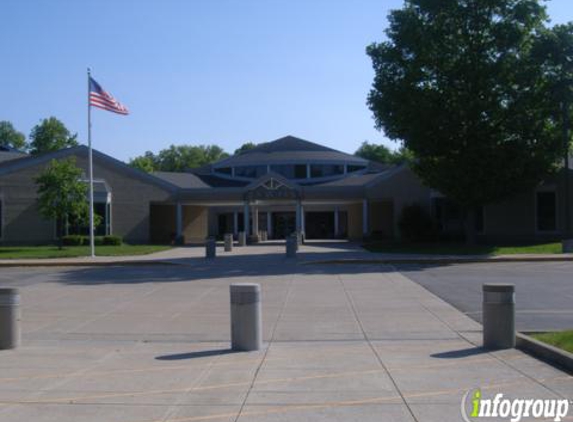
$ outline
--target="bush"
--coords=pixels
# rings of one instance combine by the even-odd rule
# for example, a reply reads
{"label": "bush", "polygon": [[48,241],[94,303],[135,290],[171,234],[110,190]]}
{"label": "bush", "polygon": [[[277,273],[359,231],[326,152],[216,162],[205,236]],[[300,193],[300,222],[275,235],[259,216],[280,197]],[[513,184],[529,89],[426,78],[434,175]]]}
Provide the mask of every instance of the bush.
{"label": "bush", "polygon": [[409,241],[426,241],[431,240],[435,237],[436,233],[435,225],[430,215],[423,207],[418,204],[412,204],[404,207],[399,218],[398,225],[403,239]]}
{"label": "bush", "polygon": [[119,246],[123,243],[122,236],[108,235],[103,237],[103,245]]}
{"label": "bush", "polygon": [[[90,242],[89,236],[79,235],[69,235],[63,237],[62,240],[64,246],[89,246]],[[120,246],[123,242],[121,236],[109,235],[105,236],[96,236],[94,239],[94,246],[101,246],[105,245],[110,246]]]}
{"label": "bush", "polygon": [[67,235],[69,236],[65,236],[62,238],[62,242],[64,246],[81,246],[86,244],[86,240],[84,236],[78,235]]}

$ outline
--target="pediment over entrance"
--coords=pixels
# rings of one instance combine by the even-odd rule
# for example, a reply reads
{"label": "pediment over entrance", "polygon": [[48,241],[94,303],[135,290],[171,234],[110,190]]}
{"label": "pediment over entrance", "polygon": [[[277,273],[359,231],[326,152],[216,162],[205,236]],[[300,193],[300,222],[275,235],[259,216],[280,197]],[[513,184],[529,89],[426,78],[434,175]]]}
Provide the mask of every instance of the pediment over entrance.
{"label": "pediment over entrance", "polygon": [[250,200],[288,199],[298,199],[300,196],[300,188],[298,185],[294,185],[283,177],[277,174],[269,173],[263,177],[248,186],[245,195],[245,199]]}

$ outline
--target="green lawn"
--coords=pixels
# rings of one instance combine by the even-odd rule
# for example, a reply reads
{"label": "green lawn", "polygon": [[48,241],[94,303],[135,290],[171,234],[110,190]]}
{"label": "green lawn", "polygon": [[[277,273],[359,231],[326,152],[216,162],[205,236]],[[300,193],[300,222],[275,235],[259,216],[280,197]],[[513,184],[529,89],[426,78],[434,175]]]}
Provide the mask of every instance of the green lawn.
{"label": "green lawn", "polygon": [[573,354],[573,330],[571,331],[567,331],[550,333],[535,334],[531,336],[538,340],[561,349],[565,350]]}
{"label": "green lawn", "polygon": [[400,243],[378,242],[370,242],[363,245],[366,249],[372,252],[389,253],[422,254],[465,255],[480,255],[484,254],[491,255],[522,254],[557,254],[561,253],[561,243],[549,243],[525,245],[508,246],[480,245],[471,246],[461,243],[446,242],[438,243]]}
{"label": "green lawn", "polygon": [[[0,247],[0,259],[28,259],[51,258],[78,257],[90,255],[90,250],[89,246],[67,246],[60,250],[55,246],[23,246],[21,247]],[[170,249],[170,246],[158,245],[130,245],[124,244],[120,246],[96,246],[96,255],[101,256],[118,256],[143,255]]]}

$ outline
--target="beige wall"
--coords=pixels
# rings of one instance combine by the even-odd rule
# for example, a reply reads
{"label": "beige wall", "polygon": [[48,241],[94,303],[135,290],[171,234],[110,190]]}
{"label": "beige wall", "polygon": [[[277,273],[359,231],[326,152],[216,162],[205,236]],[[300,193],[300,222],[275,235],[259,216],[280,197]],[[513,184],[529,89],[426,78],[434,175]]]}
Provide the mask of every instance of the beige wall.
{"label": "beige wall", "polygon": [[383,237],[384,238],[392,238],[394,235],[394,207],[392,201],[371,201],[369,205],[369,230],[371,234]]}
{"label": "beige wall", "polygon": [[[392,230],[387,226],[383,227],[384,232],[391,233],[392,236],[399,237],[399,229],[397,224],[402,210],[406,205],[416,203],[430,211],[430,206],[431,190],[422,184],[419,178],[408,168],[404,167],[389,178],[381,180],[366,189],[366,194],[371,203],[392,203],[391,209],[386,205],[382,206],[376,210],[392,220]],[[381,221],[374,224],[383,224],[383,219]]]}
{"label": "beige wall", "polygon": [[207,207],[197,206],[183,206],[183,233],[186,243],[203,243],[208,234],[209,213]]}
{"label": "beige wall", "polygon": [[[126,242],[143,243],[150,241],[150,201],[159,201],[166,200],[170,194],[167,190],[129,175],[126,171],[119,169],[94,157],[94,179],[105,179],[112,193],[112,234],[123,236]],[[1,242],[5,244],[37,244],[50,242],[55,239],[55,225],[53,221],[46,221],[40,215],[37,209],[37,188],[34,180],[49,163],[45,163],[10,173],[0,177],[0,196],[3,200],[3,235]],[[77,165],[87,173],[87,156],[77,156]]]}
{"label": "beige wall", "polygon": [[349,239],[354,240],[358,240],[363,238],[363,212],[361,203],[357,203],[348,206],[347,210],[348,214],[348,235]]}

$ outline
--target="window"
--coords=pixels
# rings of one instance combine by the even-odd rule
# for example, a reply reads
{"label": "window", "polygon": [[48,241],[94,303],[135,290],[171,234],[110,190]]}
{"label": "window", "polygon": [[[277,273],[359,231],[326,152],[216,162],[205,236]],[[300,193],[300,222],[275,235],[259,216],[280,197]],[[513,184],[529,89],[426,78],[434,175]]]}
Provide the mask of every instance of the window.
{"label": "window", "polygon": [[311,165],[311,178],[327,177],[331,176],[340,175],[344,173],[344,165]]}
{"label": "window", "polygon": [[[94,202],[94,216],[99,216],[99,223],[95,228],[95,235],[98,236],[111,235],[111,203],[99,202]],[[80,235],[89,236],[89,221],[85,224],[72,218],[68,218],[64,226],[64,235]],[[56,236],[60,233],[61,225],[61,221],[56,221]]]}
{"label": "window", "polygon": [[[291,165],[272,165],[271,167],[271,171],[276,172],[276,173],[281,175],[288,179],[292,179],[295,178],[295,166]],[[305,176],[303,177],[306,177],[306,169],[305,172]]]}
{"label": "window", "polygon": [[477,233],[483,233],[484,231],[484,207],[482,206],[478,206],[475,210],[475,226],[474,226]]}
{"label": "window", "polygon": [[556,231],[557,227],[557,212],[556,195],[555,191],[543,191],[541,192],[537,192],[536,197],[536,213],[537,231]]}
{"label": "window", "polygon": [[348,165],[347,168],[348,173],[356,172],[357,171],[363,170],[367,167],[363,165]]}
{"label": "window", "polygon": [[219,173],[227,175],[231,175],[232,173],[232,168],[230,167],[226,167],[222,168],[218,168],[214,170],[218,173]]}
{"label": "window", "polygon": [[298,164],[294,166],[294,172],[295,178],[300,179],[306,178],[307,176],[307,165],[305,164]]}
{"label": "window", "polygon": [[241,177],[252,178],[256,178],[266,174],[267,166],[255,165],[253,166],[243,166],[235,167],[235,176]]}

